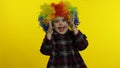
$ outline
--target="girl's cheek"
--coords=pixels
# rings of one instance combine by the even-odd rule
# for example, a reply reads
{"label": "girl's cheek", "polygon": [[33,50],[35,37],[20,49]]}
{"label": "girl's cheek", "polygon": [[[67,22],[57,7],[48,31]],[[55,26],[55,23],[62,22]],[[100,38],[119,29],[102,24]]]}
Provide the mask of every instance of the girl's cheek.
{"label": "girl's cheek", "polygon": [[54,23],[54,27],[58,27],[58,24]]}

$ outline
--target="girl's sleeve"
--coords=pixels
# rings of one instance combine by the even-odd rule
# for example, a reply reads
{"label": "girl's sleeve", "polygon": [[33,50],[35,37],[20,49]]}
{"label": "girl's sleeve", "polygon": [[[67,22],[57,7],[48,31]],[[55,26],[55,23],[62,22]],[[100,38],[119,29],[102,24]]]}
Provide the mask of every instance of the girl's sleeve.
{"label": "girl's sleeve", "polygon": [[51,55],[51,54],[53,50],[53,37],[51,40],[47,39],[47,37],[46,35],[41,46],[40,51],[42,54],[47,55]]}
{"label": "girl's sleeve", "polygon": [[73,42],[74,46],[74,47],[81,51],[82,50],[84,50],[88,45],[88,41],[85,39],[87,38],[85,34],[83,34],[79,31],[76,35],[73,35],[74,41],[73,39],[74,43]]}

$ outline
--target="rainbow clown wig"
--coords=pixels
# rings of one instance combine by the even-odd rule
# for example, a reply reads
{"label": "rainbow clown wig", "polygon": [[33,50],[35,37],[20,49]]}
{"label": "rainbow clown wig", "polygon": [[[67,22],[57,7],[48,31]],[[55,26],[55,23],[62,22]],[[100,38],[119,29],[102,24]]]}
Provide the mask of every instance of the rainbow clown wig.
{"label": "rainbow clown wig", "polygon": [[60,1],[62,2],[57,3],[59,4],[51,3],[51,5],[45,4],[41,6],[41,11],[38,19],[40,23],[40,27],[41,25],[45,32],[48,30],[48,22],[49,20],[53,20],[55,17],[60,16],[65,18],[68,22],[69,24],[69,20],[71,13],[73,15],[74,19],[74,24],[77,26],[79,23],[77,9],[69,4],[70,3],[66,2]]}

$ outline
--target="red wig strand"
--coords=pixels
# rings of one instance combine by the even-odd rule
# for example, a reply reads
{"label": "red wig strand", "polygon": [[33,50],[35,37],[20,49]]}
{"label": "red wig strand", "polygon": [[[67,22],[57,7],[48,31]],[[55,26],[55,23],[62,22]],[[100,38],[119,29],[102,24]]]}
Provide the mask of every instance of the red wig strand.
{"label": "red wig strand", "polygon": [[55,16],[59,16],[64,17],[67,21],[68,19],[69,11],[67,7],[64,2],[60,2],[59,4],[52,3],[51,6],[54,7],[56,14],[55,12]]}

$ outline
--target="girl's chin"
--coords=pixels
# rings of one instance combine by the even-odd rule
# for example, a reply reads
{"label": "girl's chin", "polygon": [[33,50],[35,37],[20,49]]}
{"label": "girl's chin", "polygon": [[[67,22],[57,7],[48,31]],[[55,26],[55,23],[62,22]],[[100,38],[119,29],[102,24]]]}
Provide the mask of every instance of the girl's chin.
{"label": "girl's chin", "polygon": [[60,34],[65,34],[67,32],[57,32]]}

